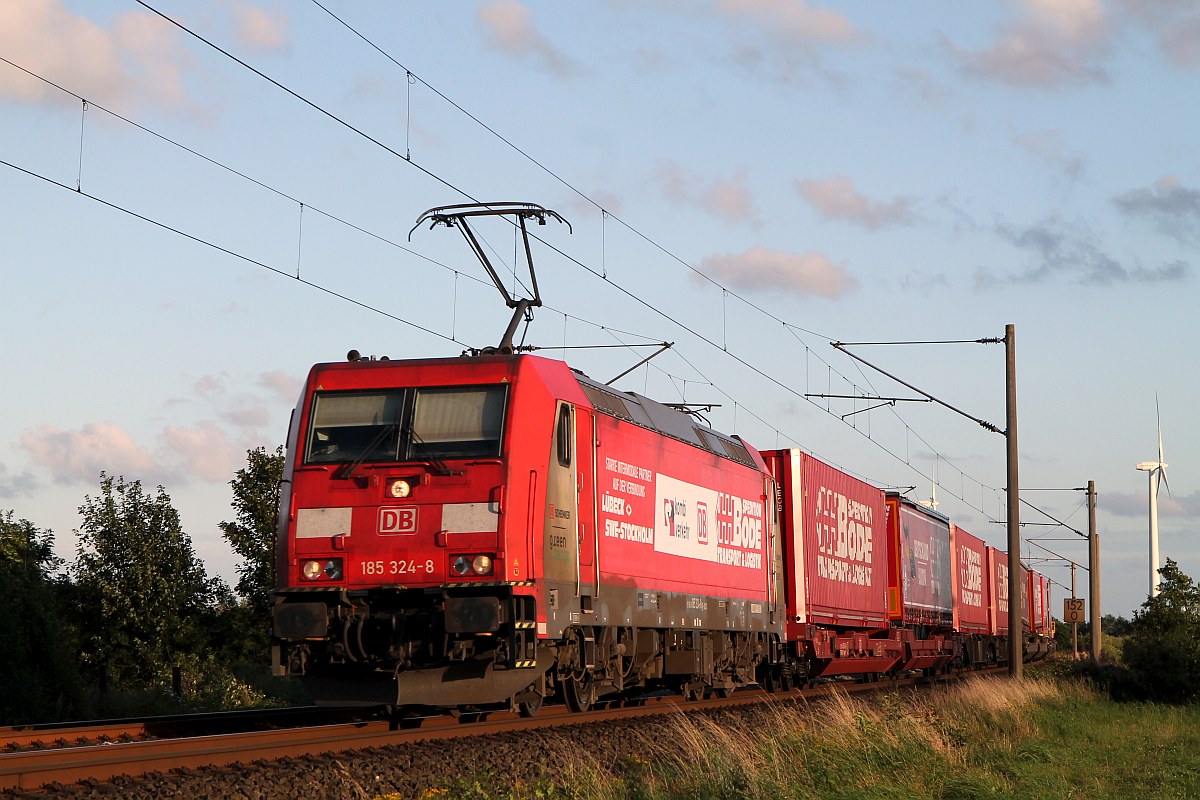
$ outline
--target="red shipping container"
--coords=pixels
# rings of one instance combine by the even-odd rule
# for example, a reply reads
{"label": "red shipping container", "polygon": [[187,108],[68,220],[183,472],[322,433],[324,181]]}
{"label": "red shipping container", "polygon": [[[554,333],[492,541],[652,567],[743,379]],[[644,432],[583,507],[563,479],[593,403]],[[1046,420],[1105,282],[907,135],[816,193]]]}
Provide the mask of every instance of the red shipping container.
{"label": "red shipping container", "polygon": [[1047,635],[1052,635],[1052,628],[1051,581],[1046,577],[1042,575],[1043,591],[1043,603],[1042,626],[1041,632]]}
{"label": "red shipping container", "polygon": [[949,520],[943,516],[899,495],[887,494],[889,578],[889,610],[891,618],[905,623],[945,627],[953,626],[953,593]]}
{"label": "red shipping container", "polygon": [[1009,607],[1008,558],[1006,553],[990,546],[987,549],[987,557],[989,580],[989,610],[990,632],[995,635],[1006,635],[1009,629]]}
{"label": "red shipping container", "polygon": [[1032,621],[1035,633],[1043,633],[1046,628],[1045,620],[1046,600],[1045,596],[1046,584],[1045,577],[1035,572],[1031,572],[1030,577],[1033,593]]}
{"label": "red shipping container", "polygon": [[797,449],[763,452],[764,456],[779,485],[782,512],[781,539],[783,544],[789,626],[793,636],[797,625],[812,624],[865,628],[887,627],[887,547],[881,535],[886,514],[883,491],[850,476]]}
{"label": "red shipping container", "polygon": [[1021,614],[1023,622],[1023,631],[1028,634],[1033,631],[1033,623],[1032,592],[1032,572],[1021,565],[1021,587],[1022,591],[1021,602]]}
{"label": "red shipping container", "polygon": [[987,562],[987,547],[981,539],[952,524],[951,529],[951,540],[953,557],[953,567],[954,629],[959,632],[982,634],[990,631],[989,608],[989,594]]}

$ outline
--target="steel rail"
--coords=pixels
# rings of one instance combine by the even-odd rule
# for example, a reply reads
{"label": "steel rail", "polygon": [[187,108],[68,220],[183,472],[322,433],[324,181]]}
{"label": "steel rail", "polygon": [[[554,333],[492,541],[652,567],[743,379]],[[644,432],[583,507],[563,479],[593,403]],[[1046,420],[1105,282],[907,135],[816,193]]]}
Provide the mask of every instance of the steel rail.
{"label": "steel rail", "polygon": [[324,708],[312,706],[181,714],[146,717],[0,726],[0,752],[37,748],[57,747],[130,741],[149,738],[176,738],[192,735],[227,733],[285,726],[313,725],[327,722],[363,719],[379,715],[368,708]]}
{"label": "steel rail", "polygon": [[[837,681],[801,690],[771,694],[759,689],[745,689],[730,697],[688,701],[675,695],[612,703],[592,711],[576,714],[561,706],[546,707],[536,718],[522,718],[510,711],[394,720],[375,720],[281,729],[21,751],[0,754],[0,790],[35,791],[46,787],[83,781],[105,781],[115,777],[203,767],[221,767],[267,760],[338,753],[429,740],[480,736],[502,732],[581,725],[646,716],[721,709],[762,703],[817,699],[838,689],[851,693],[878,691],[931,682],[930,676],[888,679],[869,683]],[[973,675],[987,675],[997,670],[961,670],[932,680],[951,680]]]}

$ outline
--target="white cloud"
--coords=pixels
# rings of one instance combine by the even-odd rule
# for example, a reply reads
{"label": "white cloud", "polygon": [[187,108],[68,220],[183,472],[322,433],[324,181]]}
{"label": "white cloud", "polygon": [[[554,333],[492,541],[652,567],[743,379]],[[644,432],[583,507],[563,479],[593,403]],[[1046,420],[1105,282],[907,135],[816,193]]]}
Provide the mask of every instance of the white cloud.
{"label": "white cloud", "polygon": [[233,7],[232,11],[237,28],[236,33],[239,42],[251,49],[264,52],[277,52],[284,51],[291,45],[288,33],[288,19],[284,13],[277,10],[273,13],[261,7],[240,4]]}
{"label": "white cloud", "polygon": [[886,202],[873,201],[856,190],[851,179],[844,177],[834,177],[823,180],[799,180],[796,184],[801,195],[826,218],[843,220],[874,230],[890,225],[911,223],[916,220],[911,207],[912,201],[908,198],[898,197]]}
{"label": "white cloud", "polygon": [[1130,18],[1146,27],[1155,40],[1160,50],[1172,65],[1185,69],[1194,69],[1200,66],[1200,6],[1192,0],[1158,0],[1152,3],[1145,0],[1121,0],[1121,5]]}
{"label": "white cloud", "polygon": [[87,423],[79,431],[65,431],[50,425],[24,431],[20,438],[20,446],[28,452],[35,464],[50,471],[55,484],[68,484],[79,482],[94,483],[101,471],[119,475],[136,476],[159,473],[159,469],[149,454],[135,442],[129,434],[112,422]]}
{"label": "white cloud", "polygon": [[1200,191],[1186,187],[1174,175],[1167,175],[1157,180],[1152,186],[1128,191],[1114,198],[1114,204],[1126,215],[1149,220],[1161,231],[1183,242],[1200,240]]}
{"label": "white cloud", "polygon": [[202,422],[191,428],[168,426],[158,434],[156,447],[151,451],[118,425],[111,422],[92,422],[72,432],[47,425],[23,431],[19,443],[37,466],[49,471],[55,484],[94,483],[101,472],[153,483],[186,484],[194,480],[205,482],[222,482],[230,480],[242,461],[242,453],[230,443],[224,432],[211,422]]}
{"label": "white cloud", "polygon": [[214,399],[225,393],[225,384],[228,379],[228,375],[222,374],[220,375],[204,375],[195,380],[193,384],[193,392],[198,396],[207,399]]}
{"label": "white cloud", "polygon": [[212,423],[202,422],[197,427],[185,428],[167,426],[160,435],[161,446],[158,451],[158,456],[178,482],[187,482],[192,476],[202,481],[220,482],[230,480],[243,459],[243,454],[229,442],[224,433]]}
{"label": "white cloud", "polygon": [[1070,179],[1076,179],[1082,176],[1086,165],[1082,158],[1068,149],[1063,140],[1061,132],[1054,130],[1048,130],[1014,135],[1014,142],[1029,155],[1061,172]]}
{"label": "white cloud", "polygon": [[608,189],[595,188],[585,192],[581,195],[573,192],[556,201],[555,206],[573,226],[585,220],[599,220],[601,216],[600,208],[615,216],[621,216],[623,204],[621,195]]}
{"label": "white cloud", "polygon": [[487,45],[500,52],[518,59],[530,58],[558,77],[569,77],[579,72],[579,67],[563,53],[554,47],[537,28],[531,12],[527,6],[517,0],[496,0],[479,7],[476,18],[478,26]]}
{"label": "white cloud", "polygon": [[[6,0],[0,4],[0,52],[15,63],[106,107],[126,105],[184,106],[187,102],[183,84],[183,69],[188,63],[172,28],[150,13],[131,11],[117,17],[109,29],[68,11],[61,0]],[[0,70],[0,95],[25,103],[59,105],[78,102],[56,89],[11,69]]]}
{"label": "white cloud", "polygon": [[999,284],[1037,283],[1059,276],[1074,276],[1081,284],[1099,286],[1126,283],[1148,283],[1179,282],[1189,279],[1191,272],[1190,265],[1180,260],[1170,261],[1150,268],[1139,263],[1127,266],[1102,249],[1103,239],[1084,222],[1063,220],[1055,215],[1031,225],[1015,226],[1002,221],[995,224],[994,233],[1015,247],[1030,254],[1033,259],[1031,266],[1023,272],[998,275],[984,269],[976,271],[977,288],[987,288]]}
{"label": "white cloud", "polygon": [[741,167],[729,178],[717,177],[710,180],[688,173],[676,162],[664,161],[659,166],[655,177],[664,196],[672,202],[700,208],[713,217],[732,223],[745,222],[757,228],[760,224],[754,199],[747,185],[747,171]]}
{"label": "white cloud", "polygon": [[[1144,489],[1139,493],[1108,492],[1103,495],[1100,507],[1104,512],[1126,517],[1145,518],[1148,512],[1148,490]],[[1158,511],[1161,518],[1193,518],[1200,515],[1200,491],[1184,495],[1171,495],[1162,487],[1158,495]]]}
{"label": "white cloud", "polygon": [[[722,33],[731,48],[730,58],[741,67],[754,74],[783,85],[804,85],[811,76],[820,77],[836,85],[844,80],[824,67],[823,56],[828,50],[858,45],[869,38],[845,14],[798,0],[716,0],[710,11],[724,20]],[[685,13],[693,14],[706,6],[695,4],[685,6]]]}
{"label": "white cloud", "polygon": [[286,418],[279,420],[277,408],[281,403],[289,408],[296,402],[304,380],[277,369],[251,377],[243,376],[236,378],[225,372],[198,376],[190,385],[190,391],[167,401],[169,406],[199,406],[204,408],[206,414],[213,414],[233,427],[239,436],[253,436],[265,429],[286,426]]}
{"label": "white cloud", "polygon": [[980,50],[966,50],[948,42],[950,51],[962,70],[969,76],[1022,88],[1059,88],[1072,85],[1085,85],[1109,82],[1105,62],[1110,53],[1110,22],[1099,0],[1020,0],[1021,11],[1016,18],[999,26],[994,41]]}
{"label": "white cloud", "polygon": [[739,169],[728,181],[717,177],[700,198],[701,205],[713,215],[731,221],[755,221],[756,214],[753,199],[746,184],[746,169]]}
{"label": "white cloud", "polygon": [[816,295],[836,300],[856,288],[857,282],[849,273],[844,264],[836,265],[824,254],[809,251],[801,255],[755,246],[740,254],[726,254],[710,256],[702,261],[700,271],[718,281],[737,287],[749,289],[781,289],[801,295]]}
{"label": "white cloud", "polygon": [[38,481],[28,469],[17,475],[9,475],[9,470],[4,464],[0,462],[0,498],[8,499],[14,497],[31,495],[38,488]]}
{"label": "white cloud", "polygon": [[221,418],[239,429],[250,431],[260,430],[274,422],[268,410],[261,406],[249,406],[231,409],[221,412]]}
{"label": "white cloud", "polygon": [[260,374],[256,382],[259,387],[267,390],[273,397],[290,405],[294,403],[298,397],[304,382],[302,378],[298,378],[280,370]]}
{"label": "white cloud", "polygon": [[715,7],[716,13],[729,18],[749,21],[777,40],[795,45],[840,44],[856,42],[863,36],[846,15],[826,8],[816,7],[802,0],[717,0]]}

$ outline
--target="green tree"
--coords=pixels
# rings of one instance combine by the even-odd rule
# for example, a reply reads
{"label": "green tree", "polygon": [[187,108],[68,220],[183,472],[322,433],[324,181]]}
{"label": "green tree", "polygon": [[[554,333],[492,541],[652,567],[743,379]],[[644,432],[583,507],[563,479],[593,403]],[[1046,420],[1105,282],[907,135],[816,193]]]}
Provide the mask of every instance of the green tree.
{"label": "green tree", "polygon": [[1125,636],[1131,633],[1133,622],[1123,616],[1115,616],[1111,614],[1102,615],[1102,634],[1112,636]]}
{"label": "green tree", "polygon": [[72,647],[73,631],[57,604],[61,583],[54,575],[64,562],[53,553],[53,532],[39,529],[27,520],[15,521],[10,510],[0,513],[0,586],[4,587],[5,613],[0,615],[0,642],[4,643],[5,655],[0,660],[0,723],[11,724],[56,720],[79,713],[83,695]]}
{"label": "green tree", "polygon": [[229,592],[221,580],[209,578],[180,523],[179,517],[162,485],[153,496],[142,489],[140,481],[126,482],[123,477],[112,477],[101,472],[99,496],[87,496],[79,511],[82,517],[77,556],[73,569],[78,591],[78,610],[84,647],[83,660],[97,671],[104,667],[115,684],[134,687],[162,685],[170,668],[184,657],[204,651],[209,647],[204,626],[212,619],[216,603]]}
{"label": "green tree", "polygon": [[239,579],[236,587],[238,594],[245,598],[251,608],[265,615],[269,609],[270,592],[274,585],[274,536],[284,465],[283,447],[279,445],[272,454],[262,447],[247,451],[247,465],[238,471],[230,484],[233,490],[232,506],[236,514],[236,520],[219,523],[226,540],[243,561],[237,568]]}
{"label": "green tree", "polygon": [[1135,614],[1131,629],[1124,643],[1123,660],[1138,684],[1152,698],[1170,702],[1185,702],[1200,699],[1200,587],[1181,571],[1174,560],[1167,559],[1166,565],[1160,569],[1160,594],[1149,598]]}
{"label": "green tree", "polygon": [[[1102,624],[1101,629],[1103,637],[1124,637],[1130,632],[1132,625],[1131,621],[1122,616],[1107,614],[1102,616]],[[1071,634],[1072,624],[1056,621],[1056,631],[1055,636],[1059,652],[1071,652]],[[1078,640],[1080,652],[1085,652],[1091,649],[1091,626],[1089,622],[1078,623]]]}

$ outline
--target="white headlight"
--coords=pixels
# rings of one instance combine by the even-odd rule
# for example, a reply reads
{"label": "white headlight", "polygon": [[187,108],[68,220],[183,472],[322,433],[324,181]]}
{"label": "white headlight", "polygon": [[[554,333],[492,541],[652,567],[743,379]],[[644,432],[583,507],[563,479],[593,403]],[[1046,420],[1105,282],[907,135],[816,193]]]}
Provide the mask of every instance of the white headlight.
{"label": "white headlight", "polygon": [[472,566],[475,573],[481,575],[491,574],[492,568],[492,558],[488,555],[482,554],[477,556],[473,559]]}
{"label": "white headlight", "polygon": [[321,577],[323,570],[322,562],[316,561],[307,561],[303,563],[302,572],[305,578],[309,580],[315,580]]}
{"label": "white headlight", "polygon": [[389,493],[392,498],[405,498],[409,496],[411,492],[411,486],[407,480],[396,480],[391,483],[389,487]]}

